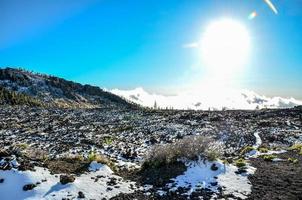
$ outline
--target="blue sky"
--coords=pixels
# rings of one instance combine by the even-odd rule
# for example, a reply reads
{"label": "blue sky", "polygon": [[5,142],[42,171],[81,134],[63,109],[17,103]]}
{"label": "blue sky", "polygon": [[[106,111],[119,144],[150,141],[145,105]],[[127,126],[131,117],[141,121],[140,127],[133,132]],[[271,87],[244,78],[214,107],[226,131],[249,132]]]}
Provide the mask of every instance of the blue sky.
{"label": "blue sky", "polygon": [[[234,18],[247,28],[251,37],[252,47],[249,61],[245,68],[245,72],[236,78],[236,82],[239,87],[249,89],[270,96],[291,96],[302,100],[302,4],[300,0],[272,0],[280,13],[276,16],[262,0],[231,0],[227,1],[215,0],[167,0],[163,1],[115,0],[92,1],[62,0],[26,0],[0,0],[0,66],[17,66],[43,73],[55,75],[83,83],[88,83],[102,87],[111,88],[129,89],[141,86],[150,91],[165,93],[173,93],[183,89],[203,78],[203,67],[200,63],[200,50],[183,48],[184,44],[199,40],[207,25],[211,21],[222,18]],[[248,16],[253,10],[259,14],[255,19],[249,21]]]}

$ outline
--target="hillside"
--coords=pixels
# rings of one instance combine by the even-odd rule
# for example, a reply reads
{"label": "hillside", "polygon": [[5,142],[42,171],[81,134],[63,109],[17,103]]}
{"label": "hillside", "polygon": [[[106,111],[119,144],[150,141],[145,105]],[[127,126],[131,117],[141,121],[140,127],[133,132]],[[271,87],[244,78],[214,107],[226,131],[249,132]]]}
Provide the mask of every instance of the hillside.
{"label": "hillside", "polygon": [[0,69],[0,89],[1,93],[0,98],[1,103],[8,104],[16,104],[37,105],[65,107],[79,107],[84,108],[107,107],[129,107],[134,106],[123,99],[111,93],[105,91],[98,87],[89,85],[84,85],[57,77],[41,74],[30,72],[22,69],[8,68]]}

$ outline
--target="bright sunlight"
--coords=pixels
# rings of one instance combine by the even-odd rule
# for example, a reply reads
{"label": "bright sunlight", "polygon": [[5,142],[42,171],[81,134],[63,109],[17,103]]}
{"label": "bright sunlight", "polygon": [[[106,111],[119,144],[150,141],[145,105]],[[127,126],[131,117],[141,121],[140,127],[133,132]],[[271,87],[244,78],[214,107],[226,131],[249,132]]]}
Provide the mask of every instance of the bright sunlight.
{"label": "bright sunlight", "polygon": [[202,59],[204,64],[207,68],[208,72],[213,76],[217,78],[218,77],[225,78],[237,73],[244,65],[246,62],[249,54],[250,48],[250,37],[248,32],[244,25],[237,21],[230,19],[220,19],[222,20],[215,21],[209,24],[204,33],[202,37],[201,43]]}

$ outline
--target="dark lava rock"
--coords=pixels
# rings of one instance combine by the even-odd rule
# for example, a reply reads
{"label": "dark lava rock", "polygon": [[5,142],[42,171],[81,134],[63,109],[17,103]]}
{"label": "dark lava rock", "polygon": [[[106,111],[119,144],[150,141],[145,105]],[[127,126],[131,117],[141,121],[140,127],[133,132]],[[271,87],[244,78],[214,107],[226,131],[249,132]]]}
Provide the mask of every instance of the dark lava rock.
{"label": "dark lava rock", "polygon": [[34,184],[27,184],[23,186],[23,190],[26,191],[31,190],[37,186]]}
{"label": "dark lava rock", "polygon": [[2,177],[0,180],[0,183],[3,183],[4,181],[4,179]]}
{"label": "dark lava rock", "polygon": [[0,158],[5,157],[11,156],[10,155],[10,153],[5,150],[0,150]]}
{"label": "dark lava rock", "polygon": [[65,184],[69,183],[74,182],[75,178],[74,176],[70,175],[60,175],[60,183],[64,185]]}
{"label": "dark lava rock", "polygon": [[0,170],[11,170],[12,168],[12,166],[8,163],[10,162],[5,162],[1,165],[0,166]]}
{"label": "dark lava rock", "polygon": [[217,171],[218,169],[218,167],[214,162],[211,166],[211,170],[213,171]]}
{"label": "dark lava rock", "polygon": [[243,168],[240,168],[236,171],[234,172],[237,174],[247,173],[247,170]]}
{"label": "dark lava rock", "polygon": [[211,184],[210,182],[211,186],[217,186],[219,184],[216,182],[211,182]]}
{"label": "dark lava rock", "polygon": [[117,183],[117,179],[115,178],[111,178],[110,181],[107,182],[107,185],[112,186],[116,185]]}
{"label": "dark lava rock", "polygon": [[85,196],[83,192],[81,191],[79,191],[78,194],[78,198],[81,198],[79,199],[84,198],[85,198]]}

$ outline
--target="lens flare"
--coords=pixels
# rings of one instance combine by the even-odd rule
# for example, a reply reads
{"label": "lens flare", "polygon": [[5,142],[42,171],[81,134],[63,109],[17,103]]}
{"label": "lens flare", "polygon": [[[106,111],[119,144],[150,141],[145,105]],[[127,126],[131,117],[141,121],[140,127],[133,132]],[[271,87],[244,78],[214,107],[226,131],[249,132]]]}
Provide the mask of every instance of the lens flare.
{"label": "lens flare", "polygon": [[257,18],[257,13],[258,12],[254,11],[251,13],[250,14],[248,17],[249,20],[251,20],[255,18],[256,16]]}
{"label": "lens flare", "polygon": [[278,14],[278,12],[276,8],[270,0],[264,0],[264,1],[270,8],[275,14]]}

